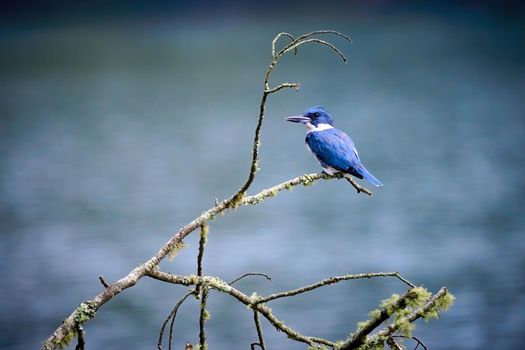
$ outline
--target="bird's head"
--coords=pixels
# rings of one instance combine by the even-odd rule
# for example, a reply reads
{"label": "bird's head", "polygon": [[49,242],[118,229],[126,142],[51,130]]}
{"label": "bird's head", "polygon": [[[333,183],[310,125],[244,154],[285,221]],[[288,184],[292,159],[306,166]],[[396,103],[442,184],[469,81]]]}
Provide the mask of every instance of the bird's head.
{"label": "bird's head", "polygon": [[313,130],[325,126],[325,128],[333,125],[333,121],[330,115],[323,106],[316,106],[310,108],[305,111],[303,115],[299,116],[291,116],[286,118],[286,120],[292,122],[306,124],[307,128]]}

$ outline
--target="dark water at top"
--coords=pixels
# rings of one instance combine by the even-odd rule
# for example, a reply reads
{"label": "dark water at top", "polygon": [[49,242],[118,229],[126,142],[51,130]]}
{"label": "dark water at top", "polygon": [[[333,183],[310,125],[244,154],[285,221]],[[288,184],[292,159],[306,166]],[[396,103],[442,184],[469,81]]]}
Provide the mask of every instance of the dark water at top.
{"label": "dark water at top", "polygon": [[[242,208],[212,222],[204,272],[229,280],[251,270],[271,274],[273,282],[255,278],[238,283],[240,290],[262,294],[298,287],[332,275],[378,271],[400,271],[404,276],[435,291],[444,284],[458,297],[455,306],[438,321],[420,322],[415,332],[433,349],[517,349],[522,342],[525,323],[524,200],[525,101],[524,26],[517,21],[476,14],[431,15],[400,13],[393,15],[357,15],[321,16],[310,22],[306,16],[251,19],[158,17],[92,23],[84,22],[31,29],[7,28],[1,36],[0,226],[1,230],[0,349],[35,349],[79,303],[101,291],[98,275],[114,282],[150,256],[184,224],[238,188],[246,176],[264,72],[269,60],[271,38],[280,30],[298,33],[317,28],[335,28],[354,37],[353,45],[334,39],[351,60],[346,66],[324,47],[304,47],[297,57],[285,57],[275,72],[273,81],[301,81],[301,91],[286,91],[270,98],[262,138],[262,168],[253,187],[253,192],[304,173],[318,171],[317,162],[303,149],[304,128],[284,122],[284,116],[300,113],[311,105],[323,104],[332,112],[337,126],[352,135],[364,163],[386,185],[369,198],[356,194],[351,186],[337,180],[287,192],[256,207]],[[337,339],[344,338],[378,301],[404,289],[396,280],[351,281],[271,305],[276,315],[305,334]],[[160,323],[185,289],[142,279],[139,284],[108,303],[86,327],[89,349],[154,349]],[[251,313],[228,297],[213,293],[210,298],[209,345],[215,349],[246,349],[256,338]],[[174,347],[197,339],[196,302],[190,302],[182,307]],[[197,238],[189,237],[188,246],[175,261],[163,263],[163,269],[177,273],[194,272]],[[301,348],[265,324],[265,332],[270,348]]]}

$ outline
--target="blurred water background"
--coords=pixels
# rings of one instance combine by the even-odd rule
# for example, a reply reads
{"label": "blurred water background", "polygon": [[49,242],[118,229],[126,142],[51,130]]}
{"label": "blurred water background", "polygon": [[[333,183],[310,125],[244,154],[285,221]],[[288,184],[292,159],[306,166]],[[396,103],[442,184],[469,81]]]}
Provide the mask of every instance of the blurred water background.
{"label": "blurred water background", "polygon": [[[257,206],[244,208],[212,221],[204,272],[229,280],[252,270],[272,275],[273,282],[254,277],[238,283],[240,290],[262,294],[294,288],[334,275],[379,271],[400,271],[405,277],[434,291],[447,285],[458,298],[453,308],[438,321],[419,322],[415,333],[432,349],[519,349],[523,343],[525,321],[524,110],[525,73],[524,58],[525,21],[516,9],[496,3],[448,2],[403,3],[384,1],[369,3],[346,2],[290,4],[272,1],[257,5],[165,2],[142,3],[95,2],[78,8],[64,1],[52,7],[38,3],[26,11],[20,4],[4,8],[0,36],[0,228],[1,232],[0,349],[36,349],[80,302],[102,291],[98,276],[114,281],[154,254],[179,228],[239,187],[247,175],[264,71],[270,60],[270,41],[279,30],[297,34],[321,28],[336,29],[352,36],[354,44],[332,39],[351,59],[346,65],[324,47],[302,47],[298,55],[285,57],[274,73],[273,82],[301,81],[302,89],[271,96],[262,133],[262,166],[251,192],[320,168],[303,147],[304,129],[282,118],[322,103],[333,114],[337,126],[351,134],[367,167],[386,185],[369,198],[358,194],[346,182],[330,181],[284,193]],[[304,334],[344,339],[380,300],[405,289],[397,280],[352,281],[270,304],[277,316]],[[156,345],[160,324],[185,289],[145,279],[106,304],[86,328],[89,349],[153,349]],[[256,338],[251,312],[225,295],[210,295],[209,343],[212,349],[246,349]],[[197,339],[197,301],[183,305],[176,324],[175,349]],[[196,237],[189,237],[188,246],[175,261],[163,263],[163,269],[183,274],[195,272]],[[269,348],[304,349],[263,323]]]}

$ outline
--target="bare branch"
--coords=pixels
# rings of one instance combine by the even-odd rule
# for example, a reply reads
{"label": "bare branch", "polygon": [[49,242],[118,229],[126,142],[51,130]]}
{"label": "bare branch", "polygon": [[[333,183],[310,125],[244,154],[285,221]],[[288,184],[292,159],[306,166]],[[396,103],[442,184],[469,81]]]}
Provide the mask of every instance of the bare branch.
{"label": "bare branch", "polygon": [[254,322],[256,327],[258,338],[258,344],[262,350],[265,350],[265,346],[262,329],[258,314],[259,313],[255,310],[253,311],[254,317]]}
{"label": "bare branch", "polygon": [[[209,318],[206,308],[207,299],[208,295],[208,287],[202,287],[201,289],[201,284],[199,282],[196,286],[196,294],[199,295],[200,293],[200,301],[199,332],[199,341],[200,349],[204,350],[207,349],[206,340],[205,325],[205,321]],[[201,225],[199,244],[198,254],[197,261],[197,275],[199,278],[202,277],[203,271],[203,258],[209,229],[207,225]]]}
{"label": "bare branch", "polygon": [[283,83],[279,85],[273,88],[272,88],[265,90],[265,93],[270,94],[275,93],[285,88],[294,88],[299,91],[300,85],[299,83]]}
{"label": "bare branch", "polygon": [[208,289],[207,287],[203,287],[201,293],[200,313],[199,320],[199,339],[200,349],[207,349],[206,341],[205,324],[206,321],[209,317],[208,312],[206,309],[206,305],[208,294]]}
{"label": "bare branch", "polygon": [[372,195],[372,192],[369,190],[365,188],[360,186],[352,177],[352,176],[348,174],[344,174],[343,176],[346,180],[352,184],[352,185],[356,190],[358,194],[361,192],[362,192],[370,196]]}
{"label": "bare branch", "polygon": [[100,276],[98,277],[101,284],[106,288],[110,287],[109,286],[107,282],[105,280],[103,276]]}
{"label": "bare branch", "polygon": [[306,38],[317,35],[332,34],[341,37],[345,39],[349,42],[352,43],[352,39],[348,36],[340,32],[333,30],[316,30],[318,31],[313,31],[302,35],[296,39],[297,41],[306,39]]}
{"label": "bare branch", "polygon": [[402,338],[411,339],[415,341],[416,341],[416,345],[414,349],[415,350],[420,346],[425,350],[428,350],[427,346],[419,339],[417,337],[411,336],[410,337],[402,335],[393,335],[392,338]]}
{"label": "bare branch", "polygon": [[270,276],[266,274],[253,272],[251,273],[246,273],[239,277],[228,283],[230,285],[232,285],[242,279],[248,276],[262,276],[266,278],[266,279],[270,281],[272,280]]}
{"label": "bare branch", "polygon": [[[198,276],[202,276],[203,271],[202,262],[204,254],[205,246],[206,245],[209,228],[206,224],[203,224],[202,226],[201,224],[200,235],[198,252],[197,263],[197,274]],[[200,285],[196,285],[196,295],[200,295]]]}
{"label": "bare branch", "polygon": [[162,342],[164,333],[167,323],[171,320],[169,338],[169,349],[171,350],[172,338],[173,331],[174,327],[174,324],[178,310],[179,308],[186,299],[191,295],[195,293],[193,290],[184,295],[176,304],[169,315],[164,321],[161,327],[157,346],[158,350],[162,350]]}
{"label": "bare branch", "polygon": [[[245,205],[255,205],[266,199],[276,196],[280,192],[284,190],[289,190],[298,185],[308,186],[313,184],[319,180],[345,179],[351,175],[341,173],[337,173],[333,175],[329,175],[325,173],[310,173],[294,178],[273,186],[254,195],[246,196],[243,198],[240,204]],[[355,184],[354,187],[359,187],[363,193],[370,195],[372,194],[372,192]]]}
{"label": "bare branch", "polygon": [[77,325],[77,331],[78,337],[77,335],[78,340],[75,350],[84,350],[85,348],[85,332],[82,325],[78,324],[80,325]]}
{"label": "bare branch", "polygon": [[367,273],[338,276],[328,278],[316,283],[302,287],[297,289],[284,292],[278,293],[273,294],[267,297],[261,298],[256,303],[263,303],[280,298],[294,296],[298,294],[304,293],[315,289],[342,281],[358,279],[367,279],[379,277],[397,277],[399,276],[397,272],[379,272],[377,273]]}
{"label": "bare branch", "polygon": [[409,287],[414,288],[417,286],[411,282],[403,277],[398,273],[397,273],[396,277],[403,282],[409,286]]}
{"label": "bare branch", "polygon": [[283,49],[282,54],[283,54],[293,49],[297,49],[300,46],[309,43],[316,43],[327,46],[328,47],[337,53],[342,60],[346,63],[348,61],[347,59],[341,51],[335,46],[329,42],[328,42],[324,40],[315,38],[310,38],[312,39],[308,39],[297,41],[292,45],[287,47],[286,49]]}
{"label": "bare branch", "polygon": [[[311,38],[312,36],[328,34],[333,34],[343,38],[352,44],[352,39],[344,34],[337,31],[331,30],[319,30],[304,34],[300,36],[282,49],[275,56],[279,57],[293,48],[295,53],[297,52],[297,48],[304,43],[306,39]],[[303,42],[300,44],[298,43]]]}
{"label": "bare branch", "polygon": [[295,39],[294,38],[291,34],[284,32],[280,32],[282,33],[278,33],[277,36],[273,39],[272,44],[272,56],[275,60],[277,58],[276,55],[275,46],[277,42],[281,36],[285,36],[289,38],[293,43]]}

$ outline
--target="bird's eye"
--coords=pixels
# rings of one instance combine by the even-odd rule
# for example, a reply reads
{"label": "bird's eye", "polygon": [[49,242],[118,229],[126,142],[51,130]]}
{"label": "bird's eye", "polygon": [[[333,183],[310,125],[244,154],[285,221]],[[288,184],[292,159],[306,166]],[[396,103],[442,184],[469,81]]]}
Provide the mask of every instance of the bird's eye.
{"label": "bird's eye", "polygon": [[320,115],[320,113],[319,112],[315,112],[314,115],[315,117],[319,117]]}

